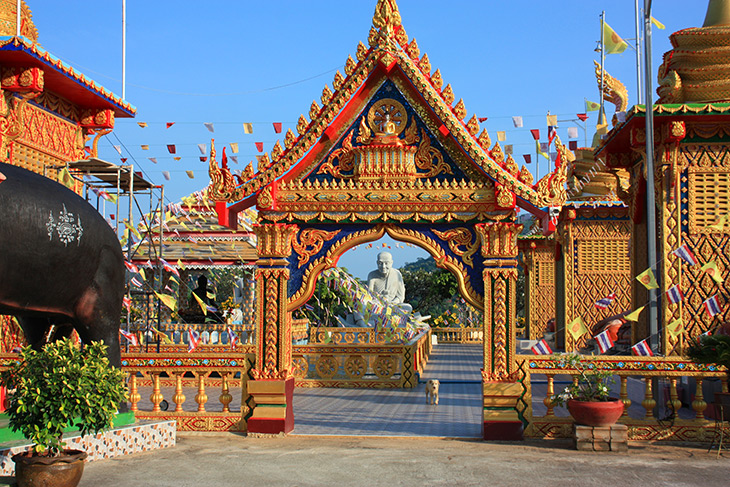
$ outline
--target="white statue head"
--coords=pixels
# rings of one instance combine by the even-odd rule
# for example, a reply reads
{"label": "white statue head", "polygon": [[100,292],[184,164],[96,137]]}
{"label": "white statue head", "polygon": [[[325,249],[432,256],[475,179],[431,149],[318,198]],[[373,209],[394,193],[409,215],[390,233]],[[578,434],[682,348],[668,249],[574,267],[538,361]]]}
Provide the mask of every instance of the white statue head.
{"label": "white statue head", "polygon": [[391,253],[383,251],[379,253],[377,257],[377,263],[378,269],[383,276],[387,277],[391,270],[393,265],[393,258]]}

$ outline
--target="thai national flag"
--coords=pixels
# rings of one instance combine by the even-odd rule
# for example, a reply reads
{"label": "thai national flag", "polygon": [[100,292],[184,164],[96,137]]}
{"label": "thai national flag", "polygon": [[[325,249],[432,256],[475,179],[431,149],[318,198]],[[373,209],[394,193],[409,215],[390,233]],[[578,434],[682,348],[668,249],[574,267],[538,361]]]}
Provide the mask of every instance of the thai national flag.
{"label": "thai national flag", "polygon": [[120,329],[120,333],[123,337],[129,341],[131,346],[136,346],[138,345],[138,341],[137,337],[134,333],[128,332],[122,329]]}
{"label": "thai national flag", "polygon": [[531,349],[534,354],[541,355],[547,355],[553,353],[551,349],[545,340],[546,339],[542,339],[535,345]]}
{"label": "thai national flag", "polygon": [[125,261],[124,263],[126,267],[130,272],[135,273],[139,273],[139,270],[137,266],[131,262]]}
{"label": "thai national flag", "polygon": [[132,301],[128,296],[124,296],[123,299],[123,305],[129,310],[132,304]]}
{"label": "thai national flag", "polygon": [[634,355],[639,356],[654,356],[650,348],[646,342],[646,338],[638,343],[632,346],[632,351]]}
{"label": "thai national flag", "polygon": [[201,342],[200,334],[196,330],[188,329],[188,353],[194,351]]}
{"label": "thai national flag", "polygon": [[721,311],[721,310],[716,298],[717,295],[714,295],[702,303],[708,313],[713,317]]}
{"label": "thai national flag", "polygon": [[164,269],[165,270],[173,274],[177,277],[180,277],[178,270],[162,258],[159,258],[159,261],[162,265]]}
{"label": "thai national flag", "polygon": [[670,289],[666,292],[666,295],[668,299],[671,303],[676,304],[683,300],[683,294],[679,288],[679,287],[675,285],[675,286]]}
{"label": "thai national flag", "polygon": [[141,288],[143,287],[143,283],[140,281],[135,277],[133,277],[130,281],[131,284],[136,287]]}
{"label": "thai national flag", "polygon": [[616,293],[611,293],[610,295],[597,301],[595,304],[595,307],[602,310],[608,308],[613,302],[616,298],[617,297]]}
{"label": "thai national flag", "polygon": [[595,338],[599,347],[600,353],[604,353],[614,346],[614,342],[613,341],[608,334],[607,330],[595,336]]}
{"label": "thai national flag", "polygon": [[229,336],[231,348],[233,350],[235,349],[238,343],[239,339],[238,335],[229,327],[228,326],[227,331]]}
{"label": "thai national flag", "polygon": [[694,265],[698,264],[698,261],[686,244],[682,244],[681,246],[672,252],[674,254],[682,259],[690,265]]}

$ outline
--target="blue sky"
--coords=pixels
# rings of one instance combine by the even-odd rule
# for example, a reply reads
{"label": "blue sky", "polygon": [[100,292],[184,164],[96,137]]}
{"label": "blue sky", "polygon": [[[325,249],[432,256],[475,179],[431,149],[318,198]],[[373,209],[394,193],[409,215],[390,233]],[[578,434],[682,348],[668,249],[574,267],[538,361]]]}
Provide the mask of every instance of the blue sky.
{"label": "blue sky", "polygon": [[[320,95],[325,83],[330,85],[336,69],[343,70],[348,53],[354,57],[358,41],[366,43],[376,0],[245,1],[127,0],[127,100],[139,109],[136,119],[117,119],[114,133],[100,141],[100,158],[119,163],[114,144],[123,146],[123,155],[156,184],[164,184],[167,198],[171,202],[208,185],[207,164],[200,162],[198,145],[215,137],[218,148],[233,142],[239,143],[239,169],[257,156],[254,142],[262,142],[268,152],[278,140],[271,123],[282,121],[285,133]],[[600,34],[599,14],[605,9],[607,21],[623,38],[634,38],[634,0],[616,0],[609,2],[586,0],[538,1],[398,0],[403,24],[410,38],[416,38],[422,53],[428,53],[433,69],[440,68],[445,83],[451,83],[457,100],[463,98],[469,115],[489,118],[483,125],[496,141],[496,131],[507,131],[507,144],[514,144],[516,160],[522,165],[522,153],[535,154],[529,130],[538,127],[545,139],[547,111],[566,121],[584,110],[584,98],[598,102],[598,90],[593,71],[594,50]],[[121,96],[121,0],[28,0],[42,47]],[[653,29],[653,73],[657,71],[663,53],[670,49],[669,34],[683,28],[702,26],[707,4],[705,0],[664,0],[654,2],[653,16],[666,25],[666,30]],[[607,56],[606,70],[626,84],[632,106],[636,101],[635,55],[630,48],[622,54]],[[375,249],[359,249],[344,256],[340,263],[364,278],[375,262]],[[415,249],[394,249],[396,267],[426,254]],[[557,131],[565,143],[570,122],[561,122]],[[596,123],[594,112],[587,122],[589,144]],[[175,143],[180,162],[173,160],[165,145]],[[515,129],[511,116],[523,116],[525,128]],[[243,134],[243,122],[254,123],[254,134]],[[215,124],[213,135],[203,126],[206,122]],[[170,173],[171,181],[163,179],[162,170]],[[579,146],[583,146],[583,131],[579,129]],[[136,122],[148,122],[148,128],[141,129]],[[194,171],[195,179],[187,178],[186,170]],[[547,170],[544,159],[540,175]],[[176,122],[169,130],[165,122]]]}

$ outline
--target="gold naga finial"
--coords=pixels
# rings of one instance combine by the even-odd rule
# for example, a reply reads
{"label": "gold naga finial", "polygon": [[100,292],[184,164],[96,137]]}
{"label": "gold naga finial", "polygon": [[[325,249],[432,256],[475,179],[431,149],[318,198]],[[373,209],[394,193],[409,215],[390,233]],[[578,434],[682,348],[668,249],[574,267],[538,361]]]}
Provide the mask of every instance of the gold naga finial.
{"label": "gold naga finial", "polygon": [[[626,86],[617,79],[613,78],[604,68],[603,73],[604,78],[603,95],[603,99],[612,103],[616,106],[616,111],[619,112],[625,111],[628,107],[628,92]],[[601,86],[601,65],[594,60],[596,78],[600,90]]]}
{"label": "gold naga finial", "polygon": [[223,166],[219,167],[216,160],[216,152],[214,143],[214,139],[211,139],[211,147],[209,161],[209,175],[211,182],[208,188],[208,194],[210,198],[216,201],[230,201],[235,191],[236,182],[226,165],[225,161],[221,161]]}
{"label": "gold naga finial", "polygon": [[396,28],[401,25],[401,18],[396,0],[378,0],[376,5],[372,23],[374,27],[378,29],[387,37],[391,37],[395,31]]}

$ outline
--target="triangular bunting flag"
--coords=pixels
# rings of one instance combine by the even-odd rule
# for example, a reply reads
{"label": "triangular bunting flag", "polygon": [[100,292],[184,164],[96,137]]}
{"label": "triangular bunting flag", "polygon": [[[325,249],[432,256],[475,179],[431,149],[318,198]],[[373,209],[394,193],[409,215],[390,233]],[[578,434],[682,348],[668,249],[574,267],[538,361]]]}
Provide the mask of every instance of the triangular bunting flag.
{"label": "triangular bunting flag", "polygon": [[672,253],[686,262],[690,265],[694,265],[698,264],[698,261],[694,255],[686,244],[682,244],[681,246],[672,252]]}
{"label": "triangular bunting flag", "polygon": [[142,128],[145,128],[149,125],[145,122],[137,122],[138,126]]}
{"label": "triangular bunting flag", "polygon": [[645,339],[632,346],[632,354],[636,356],[654,356],[648,344],[647,343],[646,339]]}
{"label": "triangular bunting flag", "polygon": [[166,129],[168,129],[176,123],[174,122],[167,122],[166,125]]}
{"label": "triangular bunting flag", "polygon": [[530,131],[535,141],[538,141],[540,137],[540,133],[539,129],[531,129]]}
{"label": "triangular bunting flag", "polygon": [[632,321],[637,322],[640,315],[646,306],[643,306],[639,308],[628,314],[624,316],[624,319],[628,321]]}
{"label": "triangular bunting flag", "polygon": [[666,329],[670,336],[676,339],[683,331],[683,320],[680,318],[667,325]]}
{"label": "triangular bunting flag", "polygon": [[648,289],[658,289],[659,286],[650,267],[643,272],[636,277],[636,281],[637,280]]}
{"label": "triangular bunting flag", "polygon": [[170,173],[167,171],[162,171],[162,174],[165,179],[169,181],[170,179]]}
{"label": "triangular bunting flag", "polygon": [[526,163],[529,164],[531,163],[531,155],[529,154],[523,154],[523,157]]}
{"label": "triangular bunting flag", "polygon": [[194,172],[191,170],[187,170],[186,172],[187,176],[191,179],[194,179]]}
{"label": "triangular bunting flag", "polygon": [[714,280],[719,284],[722,284],[724,281],[722,277],[721,273],[715,261],[711,261],[703,265],[701,269],[706,273]]}
{"label": "triangular bunting flag", "polygon": [[171,154],[175,154],[176,152],[176,146],[173,144],[168,144],[167,147],[169,153]]}
{"label": "triangular bunting flag", "polygon": [[581,336],[589,332],[589,331],[584,322],[582,318],[583,317],[579,317],[574,320],[568,325],[567,330],[576,342]]}
{"label": "triangular bunting flag", "polygon": [[522,116],[514,116],[512,117],[513,123],[515,128],[519,128],[523,127],[523,121]]}
{"label": "triangular bunting flag", "polygon": [[209,132],[214,133],[214,127],[213,123],[204,123],[204,125]]}
{"label": "triangular bunting flag", "polygon": [[243,127],[245,135],[246,134],[252,134],[253,132],[253,127],[252,123],[243,123]]}
{"label": "triangular bunting flag", "polygon": [[273,127],[276,134],[281,133],[282,129],[282,123],[280,122],[273,122]]}
{"label": "triangular bunting flag", "polygon": [[238,153],[239,147],[238,148],[238,143],[231,143],[230,145],[232,153]]}
{"label": "triangular bunting flag", "polygon": [[263,152],[264,148],[263,147],[263,142],[255,142],[255,145],[258,151],[259,152]]}
{"label": "triangular bunting flag", "polygon": [[197,144],[197,145],[199,149],[200,153],[205,155],[207,152],[207,144]]}

